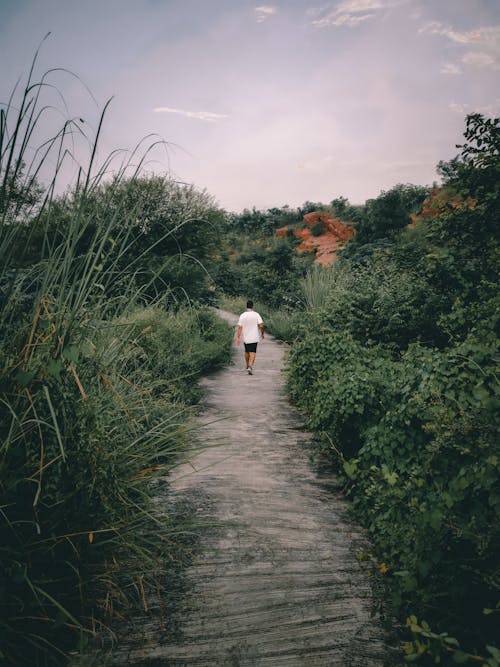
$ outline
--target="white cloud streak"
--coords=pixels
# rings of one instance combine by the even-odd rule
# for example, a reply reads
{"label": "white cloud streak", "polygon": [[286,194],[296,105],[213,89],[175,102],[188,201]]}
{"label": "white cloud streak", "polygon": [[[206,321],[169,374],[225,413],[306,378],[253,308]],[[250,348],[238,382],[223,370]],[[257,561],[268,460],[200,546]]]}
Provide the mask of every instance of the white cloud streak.
{"label": "white cloud streak", "polygon": [[488,51],[495,53],[500,54],[500,25],[477,29],[472,31],[462,32],[457,31],[439,22],[430,22],[418,30],[421,33],[442,36],[458,44],[473,45]]}
{"label": "white cloud streak", "polygon": [[345,0],[337,5],[333,10],[329,8],[317,11],[318,18],[312,21],[312,25],[319,28],[323,28],[332,26],[337,27],[343,26],[354,27],[364,22],[373,18],[382,10],[388,9],[395,4],[393,0],[389,1],[375,0]]}
{"label": "white cloud streak", "polygon": [[419,29],[419,33],[429,34],[443,36],[454,42],[462,44],[469,44],[481,39],[481,31],[475,31],[461,32],[454,30],[450,27],[436,21],[432,21]]}
{"label": "white cloud streak", "polygon": [[204,111],[192,111],[179,109],[168,107],[157,107],[152,110],[156,113],[169,113],[182,115],[188,118],[211,122],[228,117],[226,114],[221,114],[212,112]]}
{"label": "white cloud streak", "polygon": [[461,116],[465,115],[468,111],[468,109],[466,105],[453,102],[449,104],[449,106],[450,110],[461,115]]}
{"label": "white cloud streak", "polygon": [[277,13],[276,7],[271,6],[258,6],[254,9],[257,22],[261,23],[265,21],[269,18]]}
{"label": "white cloud streak", "polygon": [[441,70],[440,70],[442,74],[449,75],[458,75],[462,73],[462,70],[460,66],[456,64],[452,63],[446,63],[442,65]]}
{"label": "white cloud streak", "polygon": [[[461,57],[461,61],[465,66],[481,68],[485,68],[500,69],[500,25],[492,26],[475,30],[459,32],[448,26],[439,22],[431,22],[419,29],[419,33],[439,36],[470,49]],[[460,69],[459,65],[444,65],[449,70],[440,72],[450,74],[459,73],[451,70],[454,67]]]}
{"label": "white cloud streak", "polygon": [[480,67],[490,67],[495,65],[495,59],[490,55],[486,53],[479,51],[470,51],[465,54],[462,58],[462,62],[467,65],[471,66]]}

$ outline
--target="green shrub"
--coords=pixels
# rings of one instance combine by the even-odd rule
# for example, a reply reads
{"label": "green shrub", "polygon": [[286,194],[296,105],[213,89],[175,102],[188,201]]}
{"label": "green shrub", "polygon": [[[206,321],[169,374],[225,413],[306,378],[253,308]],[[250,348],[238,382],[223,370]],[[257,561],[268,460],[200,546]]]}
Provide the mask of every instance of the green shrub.
{"label": "green shrub", "polygon": [[316,223],[311,227],[311,232],[314,237],[316,237],[320,236],[324,233],[325,229],[325,224],[321,221],[320,221]]}
{"label": "green shrub", "polygon": [[[493,583],[499,573],[496,555],[500,546],[500,489],[499,485],[500,453],[498,445],[500,390],[497,379],[498,365],[494,358],[494,347],[470,341],[452,351],[443,353],[414,346],[403,358],[396,388],[398,399],[380,421],[366,430],[354,467],[349,468],[354,505],[364,518],[380,556],[391,570],[394,601],[408,612],[416,604],[425,618],[458,634],[470,644],[480,635],[484,641],[494,642],[494,619],[483,614],[483,608],[495,608],[498,594]],[[440,601],[439,612],[433,606],[437,597]]]}
{"label": "green shrub", "polygon": [[288,387],[291,398],[306,412],[308,427],[318,431],[326,431],[347,457],[352,456],[360,446],[362,432],[371,424],[378,421],[392,400],[395,368],[387,354],[380,348],[363,346],[346,332],[343,336],[319,325],[316,330],[309,331],[302,339],[295,341],[289,356],[289,378]]}
{"label": "green shrub", "polygon": [[417,266],[410,268],[401,267],[391,251],[382,251],[373,253],[366,263],[354,265],[340,261],[334,269],[331,287],[324,299],[324,318],[336,331],[347,331],[360,342],[379,343],[398,351],[405,348],[411,342],[418,340],[440,345],[446,340],[442,332],[436,327],[435,318],[437,312],[446,312],[450,302],[443,293],[438,291]]}
{"label": "green shrub", "polygon": [[312,254],[306,253],[299,257],[295,250],[295,242],[290,239],[276,239],[271,236],[260,238],[234,238],[234,234],[227,237],[225,249],[220,253],[221,262],[214,267],[214,279],[217,286],[229,295],[244,295],[262,303],[272,309],[299,307],[300,300],[297,296],[299,289],[299,282],[306,273],[314,258]]}
{"label": "green shrub", "polygon": [[289,394],[305,412],[309,427],[326,436],[331,452],[342,457],[340,469],[347,482],[356,517],[368,528],[378,561],[383,564],[394,607],[403,617],[416,610],[434,626],[454,634],[472,651],[495,641],[496,615],[483,610],[496,609],[498,598],[498,551],[500,547],[500,478],[499,415],[500,395],[496,341],[472,337],[446,352],[413,344],[398,361],[379,346],[365,347],[348,335],[332,331],[319,325],[293,344],[289,357]]}
{"label": "green shrub", "polygon": [[232,336],[232,329],[207,308],[182,308],[174,312],[159,307],[145,309],[139,309],[125,316],[123,324],[131,333],[138,346],[138,353],[131,364],[131,368],[138,364],[145,371],[155,378],[155,394],[165,396],[174,401],[194,401],[200,396],[200,390],[194,381],[201,374],[229,361],[229,353]]}

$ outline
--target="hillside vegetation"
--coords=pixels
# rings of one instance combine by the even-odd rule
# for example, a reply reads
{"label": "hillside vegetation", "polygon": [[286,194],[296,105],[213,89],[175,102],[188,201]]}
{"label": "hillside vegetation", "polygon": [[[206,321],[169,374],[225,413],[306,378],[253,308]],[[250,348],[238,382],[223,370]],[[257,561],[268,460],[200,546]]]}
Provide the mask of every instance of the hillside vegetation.
{"label": "hillside vegetation", "polygon": [[[456,159],[439,165],[444,184],[431,190],[403,184],[350,211],[345,200],[343,214],[358,230],[331,268],[316,267],[301,280],[291,308],[268,310],[269,322],[276,334],[292,343],[288,365],[288,386],[291,399],[304,411],[308,426],[316,432],[318,449],[340,470],[356,516],[371,536],[373,557],[384,579],[393,610],[407,627],[405,649],[408,661],[498,665],[500,654],[493,644],[498,641],[500,525],[499,363],[498,346],[499,305],[500,121],[472,115],[467,118],[465,140]],[[276,291],[270,299],[260,294],[264,309],[278,302]],[[329,210],[338,215],[333,202]]]}

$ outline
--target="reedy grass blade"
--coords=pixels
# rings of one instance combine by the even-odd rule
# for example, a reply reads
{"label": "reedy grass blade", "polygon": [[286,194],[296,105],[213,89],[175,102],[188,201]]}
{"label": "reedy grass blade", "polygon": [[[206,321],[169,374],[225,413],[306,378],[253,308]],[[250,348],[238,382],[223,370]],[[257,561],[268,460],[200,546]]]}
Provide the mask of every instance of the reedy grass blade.
{"label": "reedy grass blade", "polygon": [[66,456],[57,418],[55,412],[50,396],[49,390],[47,385],[43,385],[43,389],[49,408],[52,419],[53,425],[57,438],[62,457],[65,462]]}

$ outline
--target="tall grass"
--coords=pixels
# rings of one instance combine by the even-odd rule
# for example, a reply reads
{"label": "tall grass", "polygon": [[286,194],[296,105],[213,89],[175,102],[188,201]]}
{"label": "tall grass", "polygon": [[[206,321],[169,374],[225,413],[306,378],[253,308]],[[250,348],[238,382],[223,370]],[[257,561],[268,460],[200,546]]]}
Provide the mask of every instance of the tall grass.
{"label": "tall grass", "polygon": [[284,342],[291,343],[302,335],[305,319],[303,310],[293,311],[280,309],[273,312],[266,320],[266,327],[273,336]]}
{"label": "tall grass", "polygon": [[324,267],[320,265],[314,265],[307,273],[300,284],[304,306],[305,310],[310,314],[319,312],[325,308],[329,296],[333,290],[333,288],[340,289],[343,283],[343,273],[338,264],[331,267]]}
{"label": "tall grass", "polygon": [[[147,587],[154,587],[162,556],[161,539],[171,530],[164,516],[160,522],[153,510],[151,480],[169,469],[190,428],[186,415],[187,389],[202,368],[223,357],[224,337],[213,336],[214,316],[192,312],[178,317],[157,309],[144,318],[136,308],[141,296],[130,277],[134,267],[121,268],[120,260],[134,241],[131,231],[134,211],[93,195],[111,166],[111,158],[98,168],[95,160],[104,112],[85,168],[80,168],[75,185],[66,198],[67,215],[61,218],[54,191],[64,161],[70,155],[74,133],[82,133],[79,121],[70,120],[33,150],[33,138],[42,134],[49,107],[43,100],[50,74],[34,80],[36,57],[23,90],[16,91],[0,112],[0,563],[0,663],[5,664],[59,665],[76,642],[113,622],[130,604],[146,604]],[[134,167],[124,161],[115,174],[116,188],[131,170],[131,179],[138,177],[146,152]],[[194,330],[198,332],[198,359],[185,348]],[[39,175],[51,173],[47,186],[39,185]],[[171,336],[179,343],[177,349],[167,346]]]}

